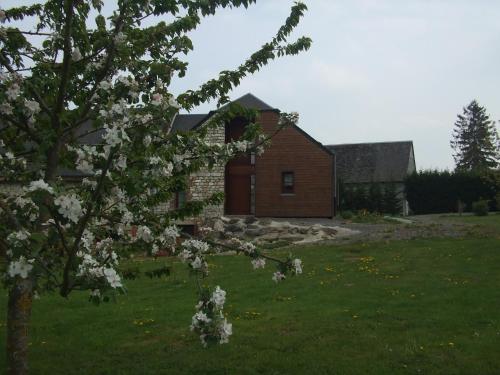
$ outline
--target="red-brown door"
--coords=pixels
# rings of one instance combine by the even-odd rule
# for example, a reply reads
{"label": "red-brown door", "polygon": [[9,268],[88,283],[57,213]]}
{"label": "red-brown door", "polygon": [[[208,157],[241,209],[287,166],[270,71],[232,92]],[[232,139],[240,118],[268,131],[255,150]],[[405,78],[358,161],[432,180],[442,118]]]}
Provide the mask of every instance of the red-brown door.
{"label": "red-brown door", "polygon": [[251,179],[250,175],[226,174],[226,193],[225,197],[226,207],[226,214],[231,215],[250,215],[251,211]]}

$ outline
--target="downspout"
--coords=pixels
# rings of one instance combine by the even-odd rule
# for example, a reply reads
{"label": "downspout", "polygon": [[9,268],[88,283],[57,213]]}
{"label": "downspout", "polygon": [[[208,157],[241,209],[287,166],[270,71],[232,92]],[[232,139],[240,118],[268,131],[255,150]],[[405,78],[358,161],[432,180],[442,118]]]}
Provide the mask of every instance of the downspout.
{"label": "downspout", "polygon": [[333,191],[332,210],[332,218],[336,216],[337,212],[338,202],[338,191],[337,187],[336,168],[336,156],[334,153],[332,156],[332,166],[333,170],[332,177],[333,181],[332,182]]}

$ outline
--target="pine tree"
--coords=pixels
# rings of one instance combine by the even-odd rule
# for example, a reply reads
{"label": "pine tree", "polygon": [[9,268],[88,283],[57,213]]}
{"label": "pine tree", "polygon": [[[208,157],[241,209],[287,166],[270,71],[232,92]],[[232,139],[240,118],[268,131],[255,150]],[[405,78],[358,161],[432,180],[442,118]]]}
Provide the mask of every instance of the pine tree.
{"label": "pine tree", "polygon": [[454,157],[457,170],[477,170],[494,169],[499,165],[500,155],[500,144],[498,134],[494,121],[491,121],[484,107],[480,106],[476,100],[473,100],[468,106],[463,109],[463,114],[458,116],[453,133],[453,139],[450,143],[455,152]]}

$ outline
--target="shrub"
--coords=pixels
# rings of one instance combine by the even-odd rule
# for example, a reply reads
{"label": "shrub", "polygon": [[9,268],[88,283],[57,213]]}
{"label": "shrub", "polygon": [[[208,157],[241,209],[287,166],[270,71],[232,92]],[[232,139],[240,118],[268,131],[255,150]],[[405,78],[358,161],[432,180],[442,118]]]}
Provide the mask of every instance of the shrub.
{"label": "shrub", "polygon": [[340,214],[343,219],[348,220],[352,219],[354,215],[352,211],[346,210],[348,211],[342,211]]}
{"label": "shrub", "polygon": [[472,212],[477,216],[484,216],[488,215],[489,208],[488,201],[486,200],[478,200],[480,201],[473,202],[472,205]]}

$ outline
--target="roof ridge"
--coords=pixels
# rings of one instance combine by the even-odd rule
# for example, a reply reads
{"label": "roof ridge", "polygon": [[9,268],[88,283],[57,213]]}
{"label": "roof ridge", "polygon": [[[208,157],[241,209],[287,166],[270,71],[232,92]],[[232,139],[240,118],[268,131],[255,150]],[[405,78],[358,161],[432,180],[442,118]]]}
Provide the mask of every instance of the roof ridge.
{"label": "roof ridge", "polygon": [[369,142],[365,142],[351,143],[331,144],[325,146],[327,147],[343,146],[356,145],[365,145],[384,144],[400,144],[409,143],[413,144],[413,140],[406,140],[402,141],[389,141]]}

